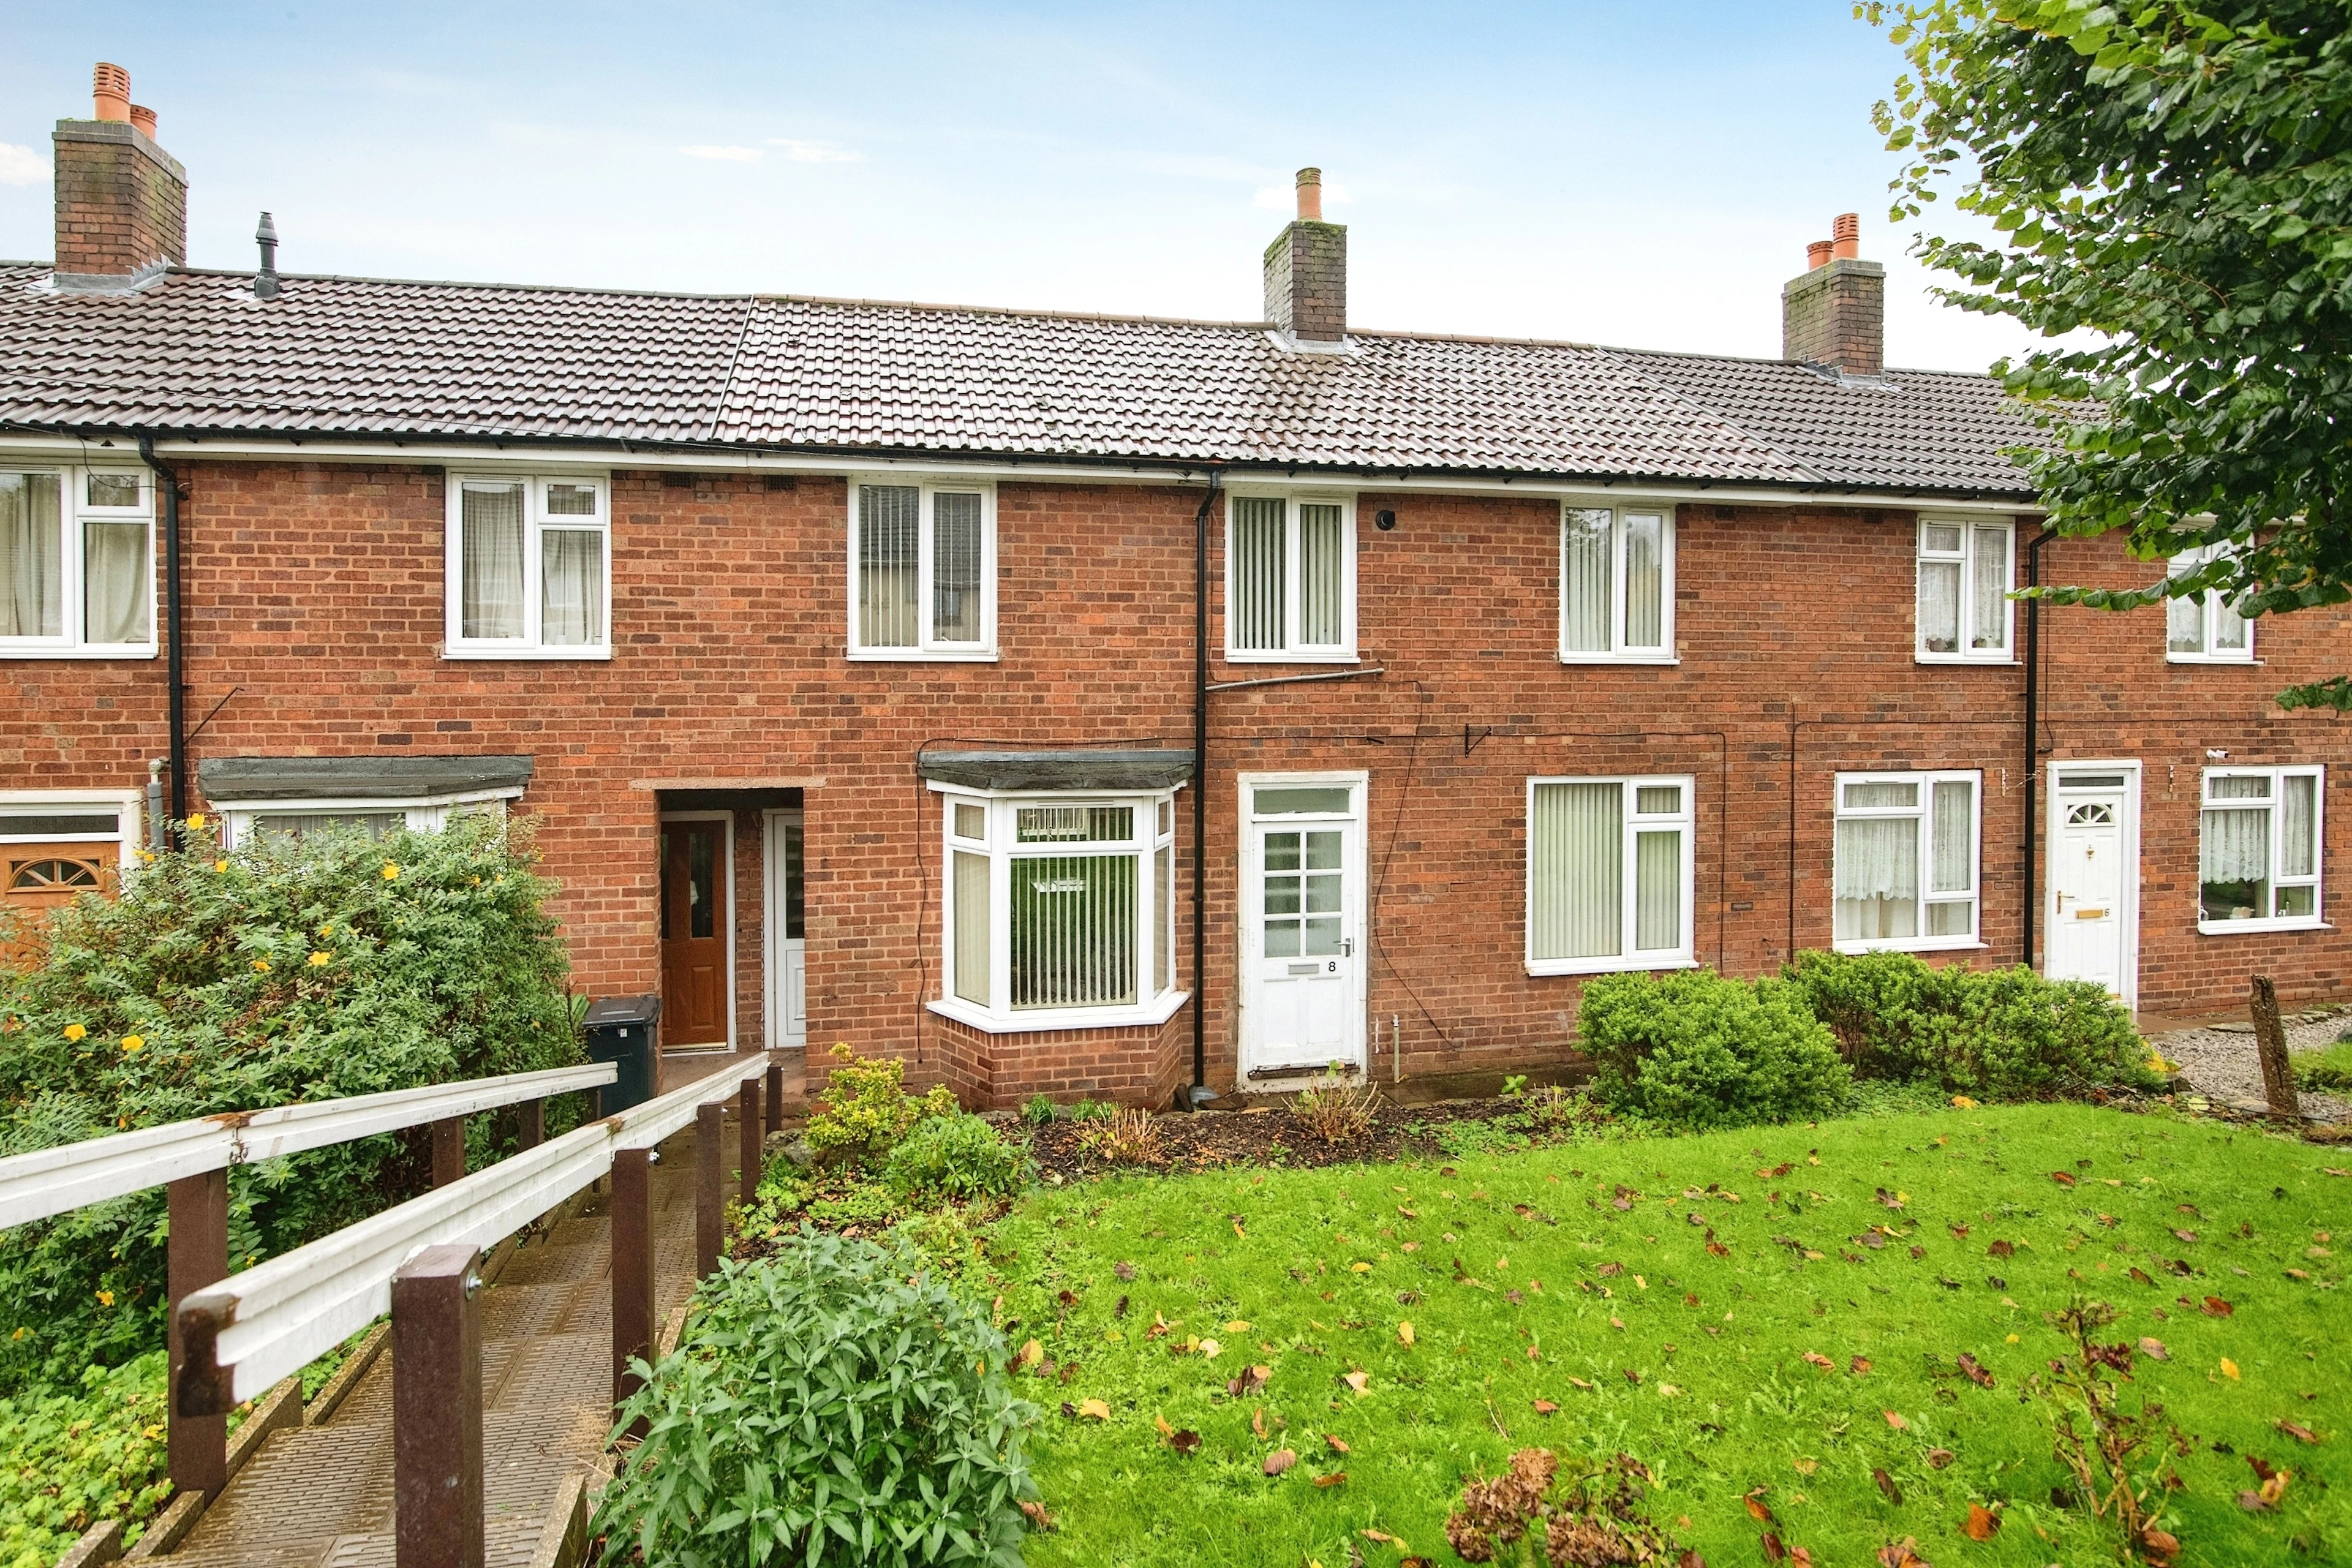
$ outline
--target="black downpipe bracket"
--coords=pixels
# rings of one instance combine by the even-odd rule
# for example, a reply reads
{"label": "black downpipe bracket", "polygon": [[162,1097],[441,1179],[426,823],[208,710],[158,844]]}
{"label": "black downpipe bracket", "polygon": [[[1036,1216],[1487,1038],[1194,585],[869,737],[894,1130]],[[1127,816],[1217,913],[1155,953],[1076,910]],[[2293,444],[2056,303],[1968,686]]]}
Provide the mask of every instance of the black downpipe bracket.
{"label": "black downpipe bracket", "polygon": [[1210,661],[1208,647],[1209,521],[1221,488],[1221,470],[1209,471],[1207,489],[1196,513],[1195,611],[1195,687],[1193,714],[1192,839],[1192,956],[1194,967],[1192,1020],[1193,1067],[1192,1089],[1185,1098],[1185,1110],[1195,1110],[1213,1096],[1206,1087],[1205,1046],[1206,883],[1208,863],[1206,828],[1209,678]]}
{"label": "black downpipe bracket", "polygon": [[[2029,970],[2034,967],[2038,890],[2036,861],[2040,765],[2038,746],[2041,602],[2038,596],[2026,599],[2024,705],[2024,803],[2021,931],[2021,962]],[[2026,554],[2028,589],[2041,585],[2041,552],[2058,536],[2046,529],[2029,542]]]}
{"label": "black downpipe bracket", "polygon": [[163,547],[164,576],[169,797],[171,821],[185,821],[188,812],[184,708],[184,657],[179,483],[175,471],[155,456],[152,436],[142,434],[137,440],[141,458],[157,477],[163,506]]}

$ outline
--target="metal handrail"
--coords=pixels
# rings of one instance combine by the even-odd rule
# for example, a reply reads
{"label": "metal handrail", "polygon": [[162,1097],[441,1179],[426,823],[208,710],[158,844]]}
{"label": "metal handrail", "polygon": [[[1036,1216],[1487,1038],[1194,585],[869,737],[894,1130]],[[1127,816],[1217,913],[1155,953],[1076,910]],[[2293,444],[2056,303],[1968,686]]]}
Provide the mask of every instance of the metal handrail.
{"label": "metal handrail", "polygon": [[609,1061],[247,1111],[226,1112],[0,1158],[0,1230],[205,1173],[571,1091],[602,1088],[616,1081],[616,1067]]}
{"label": "metal handrail", "polygon": [[175,1309],[186,1352],[173,1406],[184,1416],[220,1414],[291,1373],[389,1310],[392,1278],[405,1262],[429,1245],[489,1246],[605,1174],[619,1150],[649,1148],[692,1123],[698,1107],[736,1094],[744,1081],[768,1070],[764,1054],[547,1142],[184,1297]]}

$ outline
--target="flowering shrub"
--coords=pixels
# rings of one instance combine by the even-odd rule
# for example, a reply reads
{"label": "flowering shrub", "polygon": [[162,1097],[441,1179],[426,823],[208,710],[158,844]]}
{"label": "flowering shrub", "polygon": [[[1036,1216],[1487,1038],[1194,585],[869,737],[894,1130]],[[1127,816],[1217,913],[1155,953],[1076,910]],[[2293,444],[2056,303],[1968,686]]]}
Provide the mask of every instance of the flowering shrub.
{"label": "flowering shrub", "polygon": [[[226,854],[191,830],[187,848],[156,855],[110,900],[92,896],[54,911],[38,942],[39,967],[0,976],[0,1155],[202,1115],[565,1065],[580,1057],[564,986],[566,968],[523,826],[475,816],[437,834],[404,833],[378,841],[355,832],[261,842]],[[0,1391],[34,1379],[66,1384],[88,1366],[121,1363],[163,1342],[163,1193],[152,1191],[0,1234]],[[230,1172],[233,1268],[328,1232],[423,1188],[428,1162],[421,1139],[390,1134]],[[469,1130],[477,1159],[488,1154],[496,1119],[478,1116]]]}

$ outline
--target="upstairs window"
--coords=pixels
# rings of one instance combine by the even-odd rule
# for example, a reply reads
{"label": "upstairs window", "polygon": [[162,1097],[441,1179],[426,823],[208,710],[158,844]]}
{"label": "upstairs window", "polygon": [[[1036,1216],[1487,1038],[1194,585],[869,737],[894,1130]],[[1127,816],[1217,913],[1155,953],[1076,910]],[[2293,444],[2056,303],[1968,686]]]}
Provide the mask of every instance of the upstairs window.
{"label": "upstairs window", "polygon": [[1351,660],[1355,658],[1354,506],[1339,497],[1241,495],[1228,497],[1226,655],[1234,661],[1294,662]]}
{"label": "upstairs window", "polygon": [[[2224,592],[2214,588],[2193,595],[2167,600],[2167,658],[2173,663],[2251,662],[2253,658],[2252,624],[2231,607]],[[2170,562],[2170,574],[2179,576],[2212,559],[2214,548],[2187,552]]]}
{"label": "upstairs window", "polygon": [[452,476],[449,484],[446,658],[610,658],[608,485],[601,479],[551,477]]}
{"label": "upstairs window", "polygon": [[2012,585],[2013,526],[2011,522],[1923,519],[1918,522],[1916,563],[1916,657],[1924,662],[2011,661],[2012,603],[2006,597]]}
{"label": "upstairs window", "polygon": [[1916,951],[1977,945],[1979,926],[1979,773],[1838,774],[1836,784],[1833,939],[1840,952],[1893,949]]}
{"label": "upstairs window", "polygon": [[2321,862],[2324,769],[2316,767],[2212,769],[2204,773],[2200,825],[2200,930],[2207,932],[2315,926],[2321,921]]}
{"label": "upstairs window", "polygon": [[1559,657],[1564,663],[1611,661],[1667,661],[1673,658],[1673,517],[1666,510],[1564,506],[1561,534]]}
{"label": "upstairs window", "polygon": [[153,487],[146,471],[63,467],[0,470],[0,655],[44,657],[146,657],[154,654]]}
{"label": "upstairs window", "polygon": [[850,653],[854,658],[969,658],[992,657],[995,639],[993,491],[981,485],[919,484],[859,484],[852,488]]}

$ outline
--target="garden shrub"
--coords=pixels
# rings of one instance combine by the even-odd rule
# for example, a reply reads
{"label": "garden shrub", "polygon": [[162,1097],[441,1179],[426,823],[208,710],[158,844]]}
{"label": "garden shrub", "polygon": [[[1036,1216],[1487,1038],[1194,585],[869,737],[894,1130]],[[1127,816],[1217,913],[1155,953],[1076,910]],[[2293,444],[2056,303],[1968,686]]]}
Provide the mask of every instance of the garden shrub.
{"label": "garden shrub", "polygon": [[30,1391],[0,1402],[0,1568],[47,1568],[90,1526],[110,1517],[125,1521],[125,1546],[134,1543],[172,1490],[166,1475],[165,1408],[165,1352],[161,1348],[117,1368],[88,1367],[72,1391]]}
{"label": "garden shrub", "polygon": [[866,1168],[877,1168],[923,1118],[960,1115],[961,1107],[946,1085],[937,1085],[920,1098],[908,1096],[903,1086],[905,1062],[892,1058],[860,1058],[846,1043],[836,1043],[828,1053],[843,1065],[831,1070],[823,1101],[812,1113],[804,1136],[821,1158]]}
{"label": "garden shrub", "polygon": [[681,1343],[618,1412],[621,1422],[646,1421],[646,1435],[604,1496],[591,1531],[604,1533],[605,1563],[629,1558],[681,1568],[750,1568],[761,1563],[912,1565],[953,1563],[1019,1564],[1025,1500],[1037,1496],[1023,1447],[1038,1412],[1013,1394],[1006,1345],[982,1308],[951,1290],[903,1243],[852,1240],[803,1229],[773,1256],[746,1266],[730,1260],[701,1284]]}
{"label": "garden shrub", "polygon": [[2294,1053],[2290,1059],[2297,1086],[2305,1090],[2337,1093],[2352,1089],[2352,1045],[2340,1041],[2324,1048]]}
{"label": "garden shrub", "polygon": [[[525,825],[474,816],[438,833],[401,833],[378,841],[352,832],[262,842],[229,854],[206,845],[153,855],[111,900],[90,896],[51,912],[36,969],[0,976],[0,1155],[199,1116],[566,1065],[580,1058],[553,921],[540,907],[552,885],[534,873]],[[86,1366],[119,1364],[163,1342],[163,1193],[159,1189],[0,1233],[0,1392],[36,1379],[70,1386]],[[327,1233],[422,1189],[429,1172],[423,1139],[387,1134],[230,1172],[231,1260],[236,1268]],[[499,1118],[474,1118],[475,1158],[487,1156]]]}
{"label": "garden shrub", "polygon": [[995,1129],[979,1116],[960,1114],[925,1118],[893,1151],[884,1167],[884,1182],[902,1200],[1007,1198],[1017,1193],[1029,1178],[1031,1163],[1024,1150],[998,1134]]}
{"label": "garden shrub", "polygon": [[1039,1093],[1032,1097],[1025,1104],[1022,1112],[1023,1121],[1033,1127],[1043,1127],[1050,1125],[1056,1120],[1058,1112],[1056,1105],[1048,1096]]}
{"label": "garden shrub", "polygon": [[1585,984],[1580,1026],[1584,1048],[1595,1062],[1594,1095],[1613,1110],[1683,1128],[1711,1128],[1819,1117],[1843,1108],[1852,1080],[1830,1031],[1813,1016],[1800,991],[1782,981],[1739,982],[1704,969],[1654,974],[1633,973],[1598,976]]}

